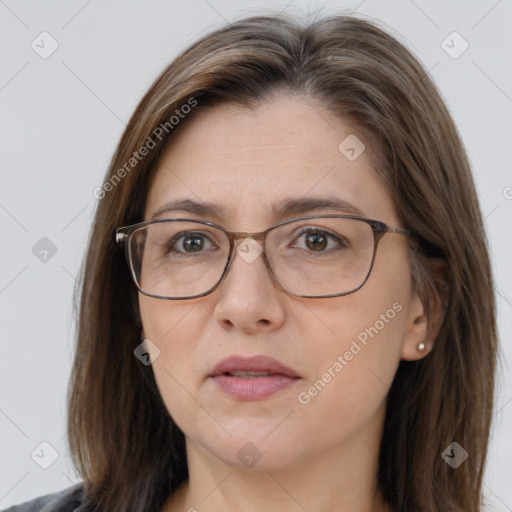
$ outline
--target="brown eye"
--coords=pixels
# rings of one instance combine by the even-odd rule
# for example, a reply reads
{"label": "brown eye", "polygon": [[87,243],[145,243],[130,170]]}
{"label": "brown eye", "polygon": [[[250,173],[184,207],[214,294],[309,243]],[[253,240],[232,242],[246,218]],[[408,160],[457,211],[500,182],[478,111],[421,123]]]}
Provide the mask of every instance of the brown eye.
{"label": "brown eye", "polygon": [[326,253],[326,254],[336,250],[346,248],[349,244],[345,242],[344,238],[335,234],[322,229],[307,227],[305,227],[295,239],[295,241],[292,247],[297,247],[302,248],[311,253],[315,253],[319,254]]}
{"label": "brown eye", "polygon": [[328,241],[327,237],[324,232],[316,231],[312,231],[307,233],[305,238],[305,242],[308,248],[314,251],[318,250],[322,250],[326,248]]}
{"label": "brown eye", "polygon": [[202,234],[190,232],[188,233],[183,233],[172,238],[168,245],[168,252],[172,252],[186,254],[197,253],[201,252],[205,249],[211,249],[214,247],[208,237]]}
{"label": "brown eye", "polygon": [[182,237],[182,241],[181,245],[183,249],[187,252],[195,252],[199,251],[203,248],[204,244],[203,238],[196,235],[187,235],[189,236]]}

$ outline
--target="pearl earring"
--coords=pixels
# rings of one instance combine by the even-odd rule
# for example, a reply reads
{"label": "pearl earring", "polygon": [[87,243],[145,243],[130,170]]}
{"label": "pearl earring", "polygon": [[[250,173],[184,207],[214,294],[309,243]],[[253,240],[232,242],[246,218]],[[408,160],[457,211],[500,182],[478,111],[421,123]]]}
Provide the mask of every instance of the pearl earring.
{"label": "pearl earring", "polygon": [[417,346],[417,351],[420,352],[424,352],[426,349],[426,347],[424,343],[419,343]]}

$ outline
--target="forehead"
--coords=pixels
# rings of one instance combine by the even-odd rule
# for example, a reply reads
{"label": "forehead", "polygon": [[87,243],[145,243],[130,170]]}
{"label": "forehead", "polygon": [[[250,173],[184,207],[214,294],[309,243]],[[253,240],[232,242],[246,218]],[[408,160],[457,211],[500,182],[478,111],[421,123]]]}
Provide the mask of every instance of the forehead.
{"label": "forehead", "polygon": [[384,184],[372,167],[369,148],[362,134],[346,121],[307,101],[282,97],[276,97],[252,110],[232,104],[224,104],[198,113],[174,133],[159,161],[152,180],[146,204],[145,219],[150,218],[155,211],[169,201],[186,198],[196,202],[215,203],[222,207],[224,219],[216,218],[232,229],[236,220],[258,223],[269,220],[275,204],[286,199],[325,197],[337,198],[349,202],[370,217],[391,220],[394,214],[393,202]]}

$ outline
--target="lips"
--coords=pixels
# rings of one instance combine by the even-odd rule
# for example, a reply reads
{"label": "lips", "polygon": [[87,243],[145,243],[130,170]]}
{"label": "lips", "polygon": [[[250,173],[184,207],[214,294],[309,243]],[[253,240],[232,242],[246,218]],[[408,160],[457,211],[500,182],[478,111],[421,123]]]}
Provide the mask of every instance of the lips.
{"label": "lips", "polygon": [[239,401],[253,401],[266,399],[286,389],[290,389],[300,381],[301,377],[293,370],[272,358],[261,355],[248,358],[240,356],[232,356],[219,362],[210,375],[210,379],[226,396]]}
{"label": "lips", "polygon": [[209,376],[214,377],[225,375],[230,375],[235,377],[250,378],[260,378],[278,375],[294,378],[301,378],[295,371],[276,360],[267,356],[259,355],[248,358],[240,356],[231,356],[219,362]]}

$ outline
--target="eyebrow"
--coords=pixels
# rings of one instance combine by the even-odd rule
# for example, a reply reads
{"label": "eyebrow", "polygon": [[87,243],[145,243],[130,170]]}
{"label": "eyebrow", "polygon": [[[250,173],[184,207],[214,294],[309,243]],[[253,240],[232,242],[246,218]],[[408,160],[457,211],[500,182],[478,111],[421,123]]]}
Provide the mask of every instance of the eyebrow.
{"label": "eyebrow", "polygon": [[[289,215],[295,215],[309,213],[318,210],[322,210],[326,209],[345,214],[366,217],[365,213],[358,207],[347,201],[337,197],[319,197],[317,198],[306,197],[302,198],[286,198],[273,205],[267,215],[276,219],[280,219]],[[151,219],[159,218],[161,215],[176,211],[184,211],[193,214],[206,217],[210,216],[218,219],[227,218],[227,210],[220,205],[208,202],[200,202],[186,198],[180,198],[169,201],[153,212]]]}

